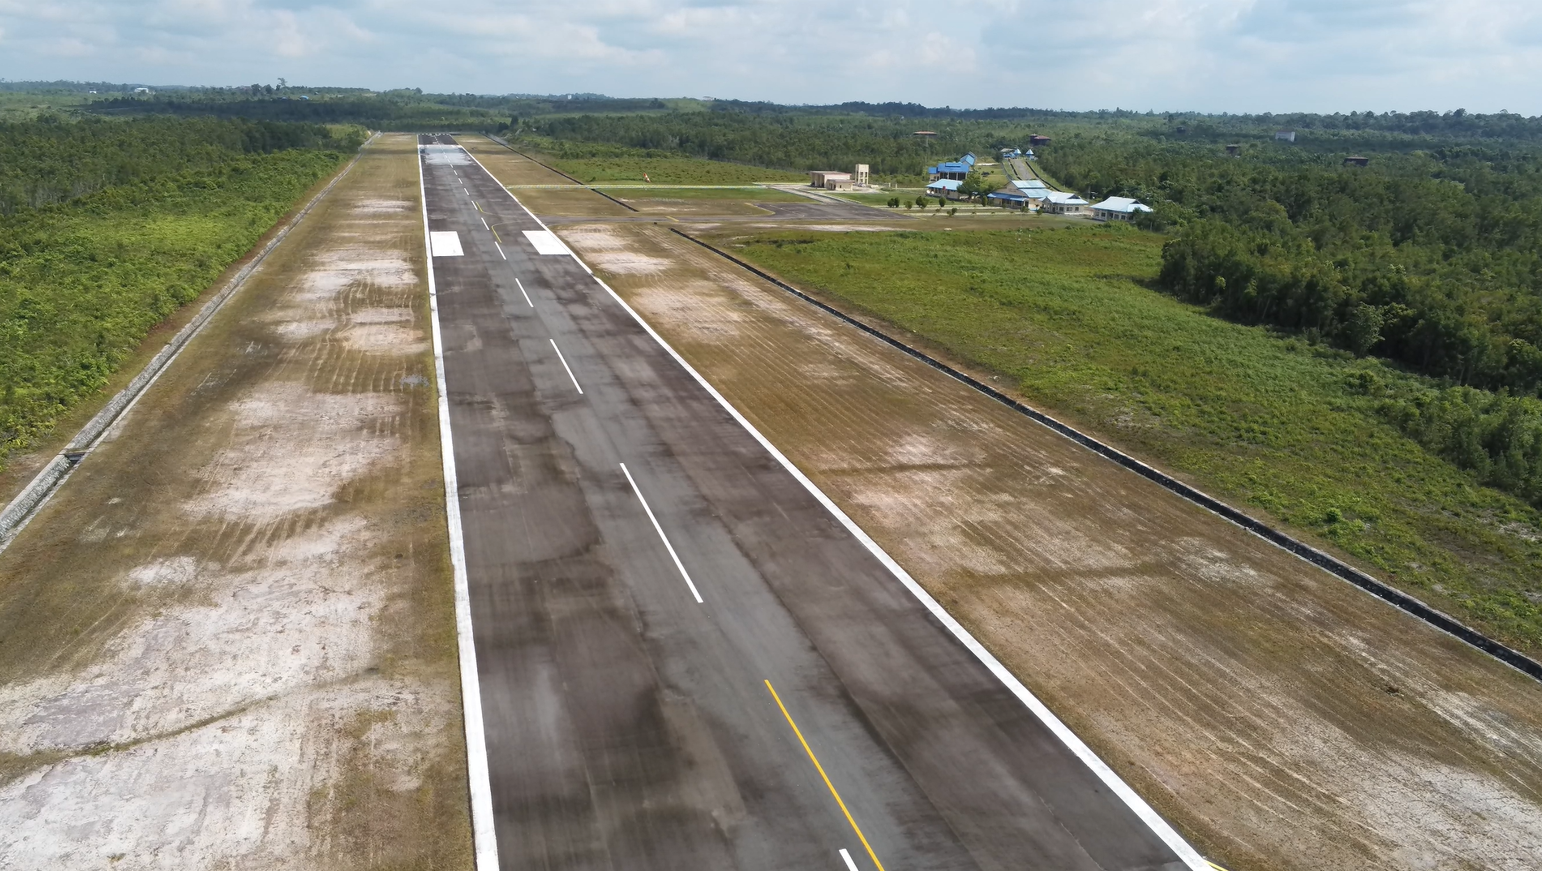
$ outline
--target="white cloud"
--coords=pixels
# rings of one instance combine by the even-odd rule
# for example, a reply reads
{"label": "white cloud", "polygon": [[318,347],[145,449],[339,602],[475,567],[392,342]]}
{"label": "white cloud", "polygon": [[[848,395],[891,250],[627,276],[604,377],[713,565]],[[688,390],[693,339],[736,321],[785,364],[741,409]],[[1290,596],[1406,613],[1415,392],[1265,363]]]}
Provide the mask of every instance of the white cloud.
{"label": "white cloud", "polygon": [[977,59],[974,47],[939,32],[934,31],[926,34],[920,41],[919,51],[916,55],[916,60],[925,67],[942,68],[954,73],[974,73],[978,71]]}
{"label": "white cloud", "polygon": [[1542,3],[1530,0],[972,0],[943,4],[912,0],[647,0],[459,0],[454,4],[387,0],[0,0],[0,76],[219,84],[272,80],[465,92],[602,92],[625,96],[703,94],[796,102],[903,100],[953,106],[1026,105],[1060,108],[1137,108],[1254,111],[1445,108],[1542,114],[1542,92],[1531,84],[1542,69]]}

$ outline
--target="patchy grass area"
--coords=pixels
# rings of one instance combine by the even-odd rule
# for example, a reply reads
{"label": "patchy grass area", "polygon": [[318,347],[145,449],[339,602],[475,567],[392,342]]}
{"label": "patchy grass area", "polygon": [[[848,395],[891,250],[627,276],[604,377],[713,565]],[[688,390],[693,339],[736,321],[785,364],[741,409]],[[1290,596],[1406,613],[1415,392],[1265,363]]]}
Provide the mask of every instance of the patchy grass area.
{"label": "patchy grass area", "polygon": [[[899,197],[902,202],[908,200],[913,202],[916,197],[926,195],[924,189],[887,190],[882,192],[834,193],[828,194],[837,198],[868,205],[885,206],[893,197]],[[936,198],[932,198],[934,203]]]}
{"label": "patchy grass area", "polygon": [[86,104],[91,98],[83,94],[60,92],[28,92],[0,91],[0,121],[21,121],[33,119],[41,114],[66,112]]}
{"label": "patchy grass area", "polygon": [[1165,238],[1119,226],[1058,229],[1029,227],[1013,231],[822,234],[783,232],[728,241],[745,258],[898,327],[957,358],[1011,380],[1027,399],[1181,475],[1200,487],[1357,558],[1393,583],[1532,653],[1542,651],[1542,562],[1539,513],[1517,499],[1476,484],[1470,476],[1425,450],[1377,416],[1374,399],[1359,388],[1368,373],[1387,383],[1417,380],[1384,364],[1223,321],[1152,290]]}
{"label": "patchy grass area", "polygon": [[618,186],[601,188],[606,193],[629,202],[642,202],[646,201],[661,202],[693,200],[722,200],[760,202],[805,202],[806,198],[783,191],[756,186],[734,187],[683,187],[671,188]]}
{"label": "patchy grass area", "polygon": [[662,156],[625,155],[581,158],[542,157],[547,163],[587,184],[619,181],[690,185],[749,184],[768,181],[807,181],[808,174],[708,160]]}

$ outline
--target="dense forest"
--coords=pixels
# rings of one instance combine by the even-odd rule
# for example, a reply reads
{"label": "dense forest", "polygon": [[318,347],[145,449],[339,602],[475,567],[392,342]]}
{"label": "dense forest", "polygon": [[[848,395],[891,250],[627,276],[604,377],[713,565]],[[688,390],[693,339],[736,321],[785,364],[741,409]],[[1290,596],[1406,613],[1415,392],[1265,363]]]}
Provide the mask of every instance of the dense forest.
{"label": "dense forest", "polygon": [[76,123],[65,123],[47,114],[35,121],[26,123],[0,123],[0,215],[61,203],[111,187],[206,171],[226,164],[234,154],[265,154],[295,148],[351,151],[358,145],[358,135],[340,137],[324,125],[286,124],[240,120],[146,118],[117,122],[89,118]]}
{"label": "dense forest", "polygon": [[1070,133],[1043,154],[1043,163],[1059,180],[1086,192],[1137,197],[1157,207],[1142,222],[1171,234],[1158,282],[1163,289],[1233,320],[1284,329],[1355,354],[1386,357],[1450,385],[1410,395],[1383,397],[1385,415],[1426,447],[1474,473],[1478,479],[1542,505],[1542,309],[1542,149],[1525,142],[1424,142],[1407,151],[1372,151],[1369,166],[1348,165],[1329,141],[1307,149],[1274,142],[1242,148],[1236,157],[1219,148],[1145,137]]}
{"label": "dense forest", "polygon": [[337,89],[257,84],[232,88],[179,89],[148,94],[104,93],[83,107],[83,112],[108,116],[171,115],[175,116],[236,118],[296,122],[357,124],[378,130],[415,131],[433,129],[500,131],[518,123],[519,117],[549,114],[658,112],[670,109],[670,104],[658,99],[622,99],[589,94],[550,96],[518,95],[426,94],[415,88],[371,93],[360,89]]}
{"label": "dense forest", "polygon": [[1133,195],[1158,207],[1146,222],[1178,235],[1165,254],[1161,280],[1165,288],[1235,319],[1284,327],[1358,353],[1394,358],[1417,370],[1468,385],[1533,393],[1542,382],[1542,153],[1531,146],[1455,145],[1428,151],[1377,154],[1367,167],[1344,165],[1343,155],[1279,147],[1233,158],[1213,149],[1127,138],[1071,136],[1044,153],[1043,166],[1064,183],[1095,195]]}
{"label": "dense forest", "polygon": [[521,125],[519,133],[552,139],[559,157],[604,156],[596,146],[605,145],[793,170],[844,167],[860,162],[868,163],[876,177],[917,179],[926,163],[976,147],[979,131],[969,128],[940,131],[937,140],[914,137],[915,124],[903,119],[802,114],[756,114],[734,111],[712,111],[620,116],[587,115],[534,117]]}
{"label": "dense forest", "polygon": [[245,254],[306,189],[331,172],[362,142],[363,131],[233,120],[161,118],[130,121],[62,123],[52,119],[0,125],[0,186],[9,208],[0,217],[0,409],[0,460],[48,431],[61,414],[102,387],[153,326],[207,289],[225,268]]}

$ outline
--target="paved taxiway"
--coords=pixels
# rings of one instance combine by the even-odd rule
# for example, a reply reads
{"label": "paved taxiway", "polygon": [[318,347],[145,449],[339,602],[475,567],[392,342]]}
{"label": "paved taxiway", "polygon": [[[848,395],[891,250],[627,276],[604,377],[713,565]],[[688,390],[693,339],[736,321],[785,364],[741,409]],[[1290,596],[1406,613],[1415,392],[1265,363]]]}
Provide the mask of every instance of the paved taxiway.
{"label": "paved taxiway", "polygon": [[1175,869],[1186,867],[1175,852],[998,679],[569,255],[537,253],[555,240],[447,136],[422,138],[427,226],[441,255],[433,258],[499,860],[509,869]]}

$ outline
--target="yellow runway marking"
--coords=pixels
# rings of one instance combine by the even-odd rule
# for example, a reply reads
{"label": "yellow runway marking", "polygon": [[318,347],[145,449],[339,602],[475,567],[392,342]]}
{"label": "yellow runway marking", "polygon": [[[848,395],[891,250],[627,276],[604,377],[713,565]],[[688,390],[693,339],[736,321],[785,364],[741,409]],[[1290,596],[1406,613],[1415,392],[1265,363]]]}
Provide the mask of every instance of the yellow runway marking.
{"label": "yellow runway marking", "polygon": [[476,209],[480,212],[482,211],[477,203],[473,199],[473,204]]}
{"label": "yellow runway marking", "polygon": [[493,227],[489,227],[499,244],[501,245],[501,237],[497,233],[496,229]]}
{"label": "yellow runway marking", "polygon": [[883,867],[855,820],[793,719],[780,699],[770,681],[766,679],[765,683],[772,696],[826,785],[835,799],[875,865],[879,871],[884,871]]}

